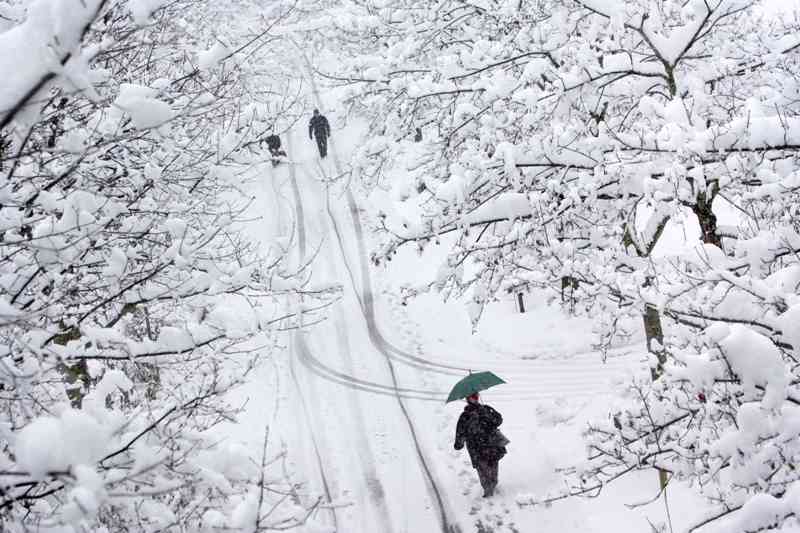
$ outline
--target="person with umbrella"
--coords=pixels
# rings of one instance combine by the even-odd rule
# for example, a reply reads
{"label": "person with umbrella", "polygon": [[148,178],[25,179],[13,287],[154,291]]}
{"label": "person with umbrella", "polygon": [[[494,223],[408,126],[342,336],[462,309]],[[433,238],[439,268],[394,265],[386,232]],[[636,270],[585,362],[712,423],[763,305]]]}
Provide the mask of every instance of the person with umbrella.
{"label": "person with umbrella", "polygon": [[459,418],[456,429],[454,448],[459,451],[466,445],[473,467],[477,470],[480,482],[484,492],[483,497],[492,497],[498,481],[499,460],[507,453],[506,446],[510,441],[500,432],[499,427],[503,421],[502,415],[490,406],[480,403],[479,391],[505,382],[491,372],[483,372],[467,376],[455,385],[448,398],[447,402],[465,398],[467,403]]}

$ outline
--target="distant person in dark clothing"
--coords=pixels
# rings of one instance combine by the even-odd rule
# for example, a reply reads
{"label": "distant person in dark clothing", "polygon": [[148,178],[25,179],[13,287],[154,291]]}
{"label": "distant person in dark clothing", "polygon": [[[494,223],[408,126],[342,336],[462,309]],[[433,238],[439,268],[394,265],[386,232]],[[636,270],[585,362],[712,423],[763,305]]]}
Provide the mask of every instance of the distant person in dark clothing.
{"label": "distant person in dark clothing", "polygon": [[498,471],[499,461],[506,453],[506,446],[509,441],[498,429],[503,420],[502,415],[489,406],[479,403],[479,395],[475,393],[467,398],[467,403],[457,423],[456,434],[454,448],[459,451],[466,445],[473,466],[478,472],[481,485],[484,491],[483,497],[493,496],[498,480]]}
{"label": "distant person in dark clothing", "polygon": [[273,166],[276,166],[280,162],[282,157],[286,157],[286,153],[281,147],[281,141],[279,136],[274,133],[272,133],[264,139],[267,144],[271,157]]}
{"label": "distant person in dark clothing", "polygon": [[423,140],[423,135],[421,129],[422,128],[416,128],[414,138],[414,142],[419,142]]}
{"label": "distant person in dark clothing", "polygon": [[266,142],[270,152],[274,152],[278,151],[281,147],[281,141],[279,136],[273,133],[265,138],[265,143]]}
{"label": "distant person in dark clothing", "polygon": [[321,159],[327,157],[327,141],[330,136],[330,128],[329,123],[326,117],[320,114],[319,109],[314,109],[312,118],[309,123],[309,139],[315,139],[318,147]]}

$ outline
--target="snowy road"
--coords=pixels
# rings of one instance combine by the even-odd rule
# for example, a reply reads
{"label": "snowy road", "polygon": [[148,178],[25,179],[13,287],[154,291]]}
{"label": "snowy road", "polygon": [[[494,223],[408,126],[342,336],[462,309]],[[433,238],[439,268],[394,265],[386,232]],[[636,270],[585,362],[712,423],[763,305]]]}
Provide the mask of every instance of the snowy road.
{"label": "snowy road", "polygon": [[[323,379],[325,385],[340,385],[330,395],[339,403],[346,396],[346,405],[336,410],[333,419],[341,425],[347,425],[351,456],[343,461],[360,470],[362,483],[350,488],[362,505],[347,517],[354,522],[354,531],[385,531],[430,530],[431,524],[438,522],[442,533],[460,533],[461,529],[445,497],[425,451],[417,438],[417,431],[403,397],[442,400],[441,394],[419,389],[400,387],[392,359],[376,345],[371,348],[366,341],[375,339],[374,313],[367,314],[368,321],[353,322],[367,300],[371,310],[372,294],[368,287],[368,278],[364,278],[366,290],[358,292],[337,215],[331,207],[329,189],[321,187],[321,181],[329,183],[331,169],[339,176],[344,174],[335,145],[331,143],[330,149],[333,166],[327,169],[320,163],[312,170],[315,159],[312,152],[310,161],[289,167],[295,203],[295,228],[303,262],[307,260],[307,246],[310,241],[319,242],[312,271],[323,280],[344,281],[345,270],[353,284],[353,291],[345,289],[342,303],[332,311],[333,331],[317,328],[308,334],[301,332],[295,335],[295,356],[309,371],[308,386],[316,389],[315,379]],[[391,512],[386,501],[386,490],[381,480],[387,478],[397,482],[395,473],[378,475],[380,466],[394,468],[395,460],[378,464],[374,442],[367,441],[370,434],[386,436],[383,440],[398,446],[398,457],[416,456],[416,468],[410,472],[406,468],[399,485],[405,497],[391,500],[395,507]],[[355,201],[349,188],[346,193],[354,227],[348,232],[356,235],[360,253],[355,260],[368,275],[364,241]],[[374,419],[365,420],[365,409],[374,414],[375,400],[359,392],[380,393],[382,401],[394,401],[394,408],[379,410],[384,414],[393,413],[393,420],[379,421],[382,427],[374,428]],[[356,367],[372,366],[371,376],[381,376],[383,384],[355,378]],[[333,355],[343,371],[335,370],[322,360]],[[323,337],[325,349],[315,351],[311,337]],[[407,497],[422,486],[427,488],[427,498]],[[318,442],[324,429],[314,424],[313,440]],[[351,338],[357,332],[366,334],[355,340],[358,348],[354,350]],[[378,445],[377,453],[386,453],[387,447]],[[323,480],[328,477],[320,464],[320,475]],[[341,447],[342,433],[334,431]],[[333,338],[337,349],[332,354],[330,349]],[[314,93],[319,103],[319,95],[312,81]],[[416,508],[408,509],[412,501]],[[323,180],[315,180],[314,173]]]}
{"label": "snowy road", "polygon": [[[362,339],[354,341],[359,348],[354,350],[351,338],[359,328],[352,320],[353,312],[345,314],[349,306],[359,306],[357,294],[346,292],[340,305],[333,309],[331,322],[296,334],[293,345],[295,358],[302,366],[294,367],[297,383],[298,402],[310,436],[312,461],[318,470],[321,487],[331,503],[330,523],[342,530],[365,531],[406,531],[411,527],[418,529],[438,520],[442,531],[453,533],[461,530],[449,517],[439,489],[427,465],[425,455],[415,437],[415,430],[399,394],[414,393],[397,386],[392,365],[375,368],[372,375],[383,376],[389,385],[381,385],[381,392],[386,395],[380,400],[359,394],[362,390],[375,391],[375,386],[366,386],[367,380],[358,381],[351,377],[357,370],[380,360],[380,354],[375,354]],[[349,267],[330,227],[333,216],[325,207],[326,201],[321,184],[313,178],[304,164],[290,166],[290,181],[295,202],[295,229],[303,263],[310,249],[313,256],[313,276],[321,283],[334,279],[343,279],[340,271]],[[418,458],[419,472],[404,472],[403,479],[394,482],[406,495],[390,509],[386,499],[387,490],[381,480],[398,478],[385,471],[394,461],[386,461],[387,447],[370,441],[370,436],[386,434],[383,440],[398,444],[405,441]],[[377,420],[363,416],[367,408],[374,414],[376,401],[394,402],[394,409],[387,405],[378,411],[383,414],[395,412],[394,420]],[[430,498],[417,498],[420,507],[408,513],[409,495],[415,486],[429,486]],[[355,482],[342,490],[329,480],[334,476],[342,477],[343,471]],[[408,452],[401,448],[397,456],[407,456]]]}
{"label": "snowy road", "polygon": [[[622,350],[604,363],[596,353],[522,353],[511,356],[495,346],[484,352],[462,348],[452,342],[437,344],[429,339],[439,328],[425,328],[426,314],[441,312],[397,305],[388,298],[376,298],[373,287],[384,282],[372,279],[367,257],[368,243],[363,233],[357,201],[349,190],[329,187],[329,178],[346,170],[329,161],[318,162],[313,148],[293,134],[286,139],[296,164],[276,168],[269,180],[285,179],[283,195],[294,208],[282,212],[284,228],[292,228],[299,250],[298,264],[310,263],[313,284],[342,284],[343,299],[331,310],[330,320],[293,336],[291,365],[292,395],[285,404],[292,406],[301,458],[297,460],[315,480],[314,488],[329,503],[320,516],[339,531],[434,531],[447,533],[471,531],[478,522],[485,531],[514,531],[513,526],[503,529],[503,518],[483,516],[473,498],[476,484],[463,456],[452,453],[450,441],[456,412],[442,404],[448,386],[468,369],[491,368],[506,377],[510,384],[487,395],[497,405],[527,403],[533,408],[564,397],[588,398],[608,390],[608,383],[632,365]],[[512,513],[507,501],[496,503],[502,517]],[[264,181],[259,195],[274,194],[271,183]],[[556,413],[553,419],[570,418]]]}
{"label": "snowy road", "polygon": [[[513,533],[525,530],[523,523],[552,523],[539,531],[556,531],[575,510],[575,504],[564,505],[555,514],[516,506],[518,495],[549,489],[554,482],[552,467],[576,451],[578,424],[555,432],[568,442],[543,443],[540,436],[571,420],[592,399],[607,392],[614,380],[635,366],[624,348],[610,352],[607,362],[589,348],[586,334],[567,331],[554,337],[552,321],[565,319],[546,306],[525,316],[501,316],[500,336],[465,335],[453,305],[424,298],[403,307],[391,295],[403,276],[396,271],[371,272],[367,252],[373,246],[363,229],[359,201],[343,180],[331,180],[350,171],[338,162],[337,149],[347,153],[350,148],[332,144],[332,158],[320,161],[312,144],[296,130],[285,137],[294,164],[273,168],[253,192],[265,207],[270,196],[279,198],[274,207],[285,235],[290,233],[299,250],[297,265],[308,264],[311,285],[341,285],[342,299],[329,309],[328,319],[292,336],[287,377],[291,382],[281,418],[295,427],[287,438],[294,467],[311,482],[310,491],[324,498],[316,517],[338,532],[372,532]],[[491,368],[510,382],[485,395],[507,415],[504,427],[513,444],[501,467],[500,496],[489,502],[481,501],[476,479],[465,455],[452,451],[452,432],[459,407],[442,404],[449,386],[469,369]],[[595,531],[587,519],[572,519],[565,531]],[[415,267],[401,256],[395,268],[413,272]],[[537,446],[538,458],[523,452]]]}

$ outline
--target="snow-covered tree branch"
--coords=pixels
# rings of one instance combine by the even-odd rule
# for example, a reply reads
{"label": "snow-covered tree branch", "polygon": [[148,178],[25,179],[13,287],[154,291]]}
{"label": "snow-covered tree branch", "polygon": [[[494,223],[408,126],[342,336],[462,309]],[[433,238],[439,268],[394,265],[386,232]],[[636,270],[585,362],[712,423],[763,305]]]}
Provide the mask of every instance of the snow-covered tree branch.
{"label": "snow-covered tree branch", "polygon": [[[261,530],[290,529],[306,522],[318,499],[298,495],[296,483],[263,473],[281,459],[264,456],[261,464],[231,460],[213,429],[235,417],[240,408],[225,396],[280,343],[280,332],[308,322],[336,296],[334,288],[307,286],[307,273],[290,263],[287,250],[278,243],[264,254],[241,234],[250,203],[241,185],[259,174],[262,140],[271,129],[290,128],[301,111],[297,81],[274,68],[270,47],[277,39],[272,29],[292,11],[277,5],[268,10],[245,2],[222,5],[176,0],[37,0],[4,5],[14,15],[0,31],[0,69],[8,76],[0,89],[0,325],[0,516],[5,531]],[[256,25],[216,26],[249,10]]]}

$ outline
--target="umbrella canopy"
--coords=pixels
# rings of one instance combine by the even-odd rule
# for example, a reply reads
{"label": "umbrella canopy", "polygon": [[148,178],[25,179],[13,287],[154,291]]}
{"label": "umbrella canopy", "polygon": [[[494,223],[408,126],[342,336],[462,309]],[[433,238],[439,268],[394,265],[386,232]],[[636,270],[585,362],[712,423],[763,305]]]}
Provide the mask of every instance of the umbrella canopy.
{"label": "umbrella canopy", "polygon": [[489,370],[484,372],[472,373],[462,379],[454,385],[446,401],[446,403],[465,398],[475,393],[482,391],[499,384],[507,383]]}

